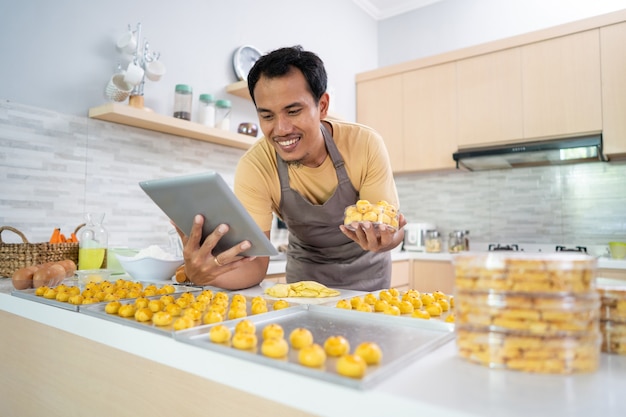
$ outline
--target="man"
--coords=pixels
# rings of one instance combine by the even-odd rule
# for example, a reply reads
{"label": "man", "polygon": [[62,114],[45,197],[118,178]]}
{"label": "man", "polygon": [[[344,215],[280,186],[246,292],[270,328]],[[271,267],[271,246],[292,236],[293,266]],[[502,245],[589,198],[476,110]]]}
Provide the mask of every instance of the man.
{"label": "man", "polygon": [[[286,274],[288,282],[315,280],[330,287],[370,291],[389,287],[391,271],[390,251],[403,241],[405,221],[401,213],[397,230],[365,221],[355,232],[343,227],[344,209],[362,199],[376,202],[384,200],[398,208],[398,197],[386,149],[381,137],[370,128],[357,124],[326,120],[330,98],[326,91],[327,77],[323,63],[317,55],[298,46],[276,50],[260,58],[248,74],[248,85],[264,137],[249,149],[238,164],[235,179],[235,193],[260,227],[269,238],[273,212],[285,222],[289,231]],[[266,276],[269,257],[243,258],[237,255],[249,247],[248,241],[221,253],[211,254],[215,244],[228,230],[228,225],[221,225],[199,246],[203,216],[196,216],[189,238],[183,237],[186,275],[193,283],[231,289],[239,289],[256,285]]]}

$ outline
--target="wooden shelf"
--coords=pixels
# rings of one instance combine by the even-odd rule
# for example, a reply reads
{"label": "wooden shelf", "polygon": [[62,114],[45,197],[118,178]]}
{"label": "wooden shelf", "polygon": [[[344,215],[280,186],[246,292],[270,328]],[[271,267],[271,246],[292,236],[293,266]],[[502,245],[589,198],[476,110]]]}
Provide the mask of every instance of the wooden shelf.
{"label": "wooden shelf", "polygon": [[137,127],[145,129],[218,144],[235,148],[246,149],[250,148],[252,144],[256,142],[257,138],[215,128],[211,128],[200,124],[164,115],[118,103],[107,103],[101,106],[89,109],[89,117],[96,119]]}
{"label": "wooden shelf", "polygon": [[[251,97],[248,88],[247,81],[239,81],[234,83],[233,83],[226,86],[226,91],[231,94],[251,101]],[[339,115],[329,112],[327,115],[327,119],[342,120],[342,119]]]}
{"label": "wooden shelf", "polygon": [[226,88],[227,93],[229,93],[242,98],[249,100],[251,100],[251,96],[250,96],[248,88],[247,81],[243,80],[245,81],[240,81],[227,85]]}

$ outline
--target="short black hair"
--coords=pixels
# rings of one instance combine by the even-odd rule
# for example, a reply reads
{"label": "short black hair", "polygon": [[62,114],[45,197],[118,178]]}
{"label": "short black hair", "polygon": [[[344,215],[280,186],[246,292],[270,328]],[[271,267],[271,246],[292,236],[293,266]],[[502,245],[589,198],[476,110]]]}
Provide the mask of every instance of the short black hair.
{"label": "short black hair", "polygon": [[299,69],[303,74],[307,82],[309,89],[317,104],[327,88],[327,74],[323,62],[315,53],[303,50],[302,46],[297,45],[292,47],[285,47],[277,49],[265,55],[258,59],[250,71],[247,79],[249,92],[252,99],[255,104],[254,89],[261,76],[272,78],[284,76],[293,68]]}

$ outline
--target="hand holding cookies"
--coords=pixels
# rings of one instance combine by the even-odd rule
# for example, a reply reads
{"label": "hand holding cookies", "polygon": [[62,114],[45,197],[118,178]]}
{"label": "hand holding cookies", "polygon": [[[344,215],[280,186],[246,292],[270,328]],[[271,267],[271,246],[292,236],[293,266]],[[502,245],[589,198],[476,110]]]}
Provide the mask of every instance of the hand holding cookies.
{"label": "hand holding cookies", "polygon": [[397,246],[403,239],[403,228],[406,223],[403,214],[399,213],[396,207],[383,200],[373,203],[363,199],[347,207],[344,212],[344,223],[340,228],[343,233],[356,242],[365,250],[376,252],[381,252],[390,250]]}

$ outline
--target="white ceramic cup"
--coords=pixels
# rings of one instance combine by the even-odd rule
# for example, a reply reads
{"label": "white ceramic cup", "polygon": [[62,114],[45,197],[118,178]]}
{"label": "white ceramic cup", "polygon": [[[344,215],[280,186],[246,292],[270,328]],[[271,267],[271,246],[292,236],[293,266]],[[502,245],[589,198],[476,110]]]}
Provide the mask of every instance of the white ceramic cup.
{"label": "white ceramic cup", "polygon": [[128,64],[128,65],[124,74],[124,81],[128,84],[135,86],[139,84],[142,80],[144,75],[144,70],[139,66],[132,62]]}
{"label": "white ceramic cup", "polygon": [[107,85],[105,89],[105,96],[112,101],[121,102],[128,98],[134,86],[129,84],[124,81],[124,74],[120,73],[117,73],[112,76]]}
{"label": "white ceramic cup", "polygon": [[117,47],[122,53],[132,54],[136,52],[137,43],[137,39],[135,33],[131,31],[128,31],[119,38],[117,42]]}
{"label": "white ceramic cup", "polygon": [[159,81],[166,71],[164,64],[158,60],[154,60],[145,64],[145,70],[146,76],[149,80],[154,81]]}

